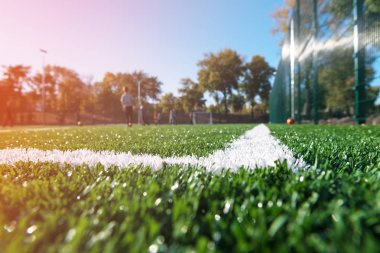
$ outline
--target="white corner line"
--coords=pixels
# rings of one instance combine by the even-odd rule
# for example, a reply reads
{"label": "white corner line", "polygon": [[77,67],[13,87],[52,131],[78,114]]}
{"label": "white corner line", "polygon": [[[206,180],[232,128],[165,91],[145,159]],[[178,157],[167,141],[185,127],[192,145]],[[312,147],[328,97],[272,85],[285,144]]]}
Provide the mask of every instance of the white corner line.
{"label": "white corner line", "polygon": [[236,171],[242,167],[248,169],[265,168],[269,166],[275,166],[277,161],[282,162],[286,160],[288,167],[295,171],[299,169],[308,167],[302,158],[295,158],[290,149],[275,138],[270,134],[270,130],[264,125],[260,124],[247,132],[228,145],[226,149],[215,151],[208,156],[199,158],[194,156],[170,157],[163,158],[157,155],[147,154],[133,154],[129,152],[101,151],[94,151],[83,149],[69,151],[53,150],[43,151],[45,150],[19,148],[13,149],[4,149],[0,150],[0,164],[12,165],[19,161],[42,162],[50,162],[63,164],[78,165],[86,164],[90,167],[100,163],[106,168],[113,166],[121,168],[125,168],[131,165],[138,165],[149,166],[156,170],[162,169],[164,164],[173,165],[177,164],[184,165],[204,167],[207,171],[217,173],[225,169]]}

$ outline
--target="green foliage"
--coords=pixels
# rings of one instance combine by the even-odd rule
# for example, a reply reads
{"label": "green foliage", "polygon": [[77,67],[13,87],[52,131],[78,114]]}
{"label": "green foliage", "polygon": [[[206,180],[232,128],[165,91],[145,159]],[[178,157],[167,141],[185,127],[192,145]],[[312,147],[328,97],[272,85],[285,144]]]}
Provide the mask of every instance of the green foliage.
{"label": "green foliage", "polygon": [[[56,110],[62,113],[69,113],[67,112],[75,113],[79,113],[81,108],[82,100],[85,100],[86,96],[84,93],[85,89],[84,90],[85,85],[77,73],[73,70],[62,67],[57,66],[53,66],[50,70],[52,76],[54,76],[54,83],[58,88],[57,105]],[[54,94],[57,91],[53,91]]]}
{"label": "green foliage", "polygon": [[22,110],[27,106],[25,99],[22,98],[22,94],[26,87],[31,84],[30,71],[31,70],[30,66],[18,65],[13,66],[3,66],[4,71],[3,72],[3,77],[0,81],[0,91],[1,95],[0,104],[0,112],[3,112],[7,103],[11,103],[13,107]]}
{"label": "green foliage", "polygon": [[234,94],[231,96],[230,103],[232,108],[234,112],[241,112],[243,109],[245,103],[245,99],[244,96],[239,93],[238,94]]}
{"label": "green foliage", "polygon": [[140,95],[143,104],[150,100],[158,100],[158,97],[161,92],[161,83],[156,76],[149,76],[148,74],[141,71],[136,71],[132,73],[106,73],[102,81],[95,84],[95,102],[91,104],[96,108],[96,112],[108,116],[112,115],[114,117],[119,114],[119,117],[121,112],[120,98],[124,91],[123,87],[127,86],[131,95],[134,99],[134,105],[138,107],[138,83],[140,83]]}
{"label": "green foliage", "polygon": [[[330,9],[331,12],[339,17],[348,17],[346,16],[352,15],[353,4],[353,0],[332,0],[332,3]],[[366,14],[372,15],[375,14],[379,14],[380,12],[380,1],[378,0],[364,0],[364,2],[367,8],[366,9]]]}
{"label": "green foliage", "polygon": [[[227,115],[228,111],[228,103],[229,97],[232,93],[232,91],[238,88],[239,80],[242,75],[244,70],[242,57],[235,51],[231,49],[226,49],[214,54],[212,53],[206,54],[203,60],[199,61],[198,65],[200,69],[198,73],[199,84],[206,90],[212,93],[220,93],[224,95],[222,101],[224,105],[225,114]],[[220,101],[216,101],[217,103]]]}
{"label": "green foliage", "polygon": [[[0,165],[0,248],[2,252],[198,252],[378,252],[380,232],[380,186],[378,182],[380,175],[380,127],[358,127],[290,126],[270,125],[271,130],[298,155],[303,155],[306,161],[316,167],[294,173],[283,163],[279,163],[274,167],[249,171],[242,168],[236,173],[225,171],[217,175],[207,173],[201,168],[171,166],[155,172],[148,168],[137,167],[104,169],[100,164],[92,169],[84,165],[75,167],[48,163],[29,163],[21,162],[13,166]],[[40,139],[58,141],[51,138],[57,131],[49,131],[49,136],[35,132],[27,133],[35,139],[27,141],[29,137],[20,132],[14,142],[23,140],[30,145]],[[223,131],[241,131],[243,126],[224,126]],[[72,137],[76,139],[76,130],[70,129],[59,132]],[[105,128],[89,128],[84,130],[104,134]],[[207,126],[207,131],[220,130],[221,126]],[[197,128],[185,129],[198,135],[202,132]],[[118,129],[120,136],[129,134]],[[113,143],[125,140],[112,138]],[[99,147],[108,142],[99,142]],[[189,148],[198,144],[190,143]]]}
{"label": "green foliage", "polygon": [[[319,72],[319,78],[321,89],[325,92],[321,92],[319,102],[329,110],[333,110],[336,112],[344,112],[345,115],[350,115],[353,110],[355,102],[354,85],[354,75],[353,68],[354,70],[353,48],[338,48],[331,52],[325,52],[323,55],[323,62],[325,63],[320,65]],[[339,64],[335,63],[339,62]]]}
{"label": "green foliage", "polygon": [[163,112],[167,113],[171,111],[169,110],[175,109],[179,109],[178,102],[178,98],[173,95],[173,93],[169,92],[170,93],[166,93],[161,96],[160,101],[159,107],[161,108]]}
{"label": "green foliage", "polygon": [[200,85],[197,83],[191,80],[191,79],[186,78],[181,80],[183,87],[178,90],[181,94],[180,98],[179,96],[179,101],[181,105],[183,110],[186,112],[190,112],[194,110],[201,109],[205,106],[206,101],[203,96],[204,92]]}
{"label": "green foliage", "polygon": [[271,87],[270,78],[275,74],[275,69],[270,66],[265,60],[265,58],[259,55],[255,55],[250,62],[246,64],[246,69],[244,80],[242,87],[247,97],[247,98],[253,108],[255,103],[255,99],[258,95],[262,101],[269,101],[269,94]]}

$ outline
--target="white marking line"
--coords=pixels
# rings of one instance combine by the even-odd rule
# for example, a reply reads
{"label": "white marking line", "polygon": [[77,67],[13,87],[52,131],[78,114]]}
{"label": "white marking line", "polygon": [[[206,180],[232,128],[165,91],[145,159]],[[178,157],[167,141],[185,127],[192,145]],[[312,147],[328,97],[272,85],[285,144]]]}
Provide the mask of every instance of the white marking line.
{"label": "white marking line", "polygon": [[46,151],[35,149],[8,149],[0,150],[0,164],[4,164],[11,165],[19,161],[44,162],[51,162],[63,164],[78,165],[86,164],[90,166],[93,166],[99,163],[103,165],[107,168],[111,166],[116,166],[120,168],[124,168],[132,164],[137,165],[149,166],[157,170],[162,168],[165,163],[171,165],[178,164],[205,167],[208,171],[217,173],[226,168],[235,171],[241,167],[250,169],[263,168],[270,166],[274,166],[276,161],[287,161],[287,165],[295,171],[300,168],[307,167],[307,165],[302,158],[296,159],[290,150],[271,135],[269,129],[262,124],[250,130],[233,142],[224,150],[218,150],[206,157],[198,158],[194,156],[173,157],[163,158],[157,155],[143,154],[136,155],[129,153],[120,153],[112,151],[92,151],[83,149],[71,151],[62,151],[58,150]]}
{"label": "white marking line", "polygon": [[46,127],[28,128],[8,128],[0,129],[0,133],[4,133],[21,132],[32,132],[47,131],[62,130],[71,128],[74,126],[59,126],[57,127]]}

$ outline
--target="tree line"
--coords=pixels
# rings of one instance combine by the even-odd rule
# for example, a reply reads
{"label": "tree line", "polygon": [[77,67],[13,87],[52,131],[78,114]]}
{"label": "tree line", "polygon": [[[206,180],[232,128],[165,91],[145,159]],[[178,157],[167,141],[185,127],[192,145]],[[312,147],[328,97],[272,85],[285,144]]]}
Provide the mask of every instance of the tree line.
{"label": "tree line", "polygon": [[[95,115],[110,119],[110,122],[118,121],[123,118],[120,101],[124,86],[128,87],[131,94],[137,99],[138,83],[141,87],[141,101],[145,108],[157,110],[165,113],[172,109],[186,113],[196,110],[203,110],[223,114],[227,119],[230,112],[250,111],[252,115],[255,107],[260,107],[265,112],[268,108],[268,103],[270,88],[270,80],[275,71],[262,56],[257,55],[252,57],[251,61],[245,62],[244,58],[232,49],[225,49],[218,52],[206,54],[198,63],[199,70],[197,80],[193,80],[189,78],[183,78],[180,82],[181,86],[178,90],[179,96],[175,96],[171,93],[162,94],[162,83],[157,76],[151,75],[142,71],[135,71],[131,73],[116,73],[106,72],[101,82],[93,82],[82,77],[74,70],[65,67],[48,65],[41,71],[33,74],[30,66],[21,65],[9,66],[3,66],[3,72],[0,82],[0,112],[4,113],[7,106],[11,105],[14,114],[24,115],[21,121],[25,123],[30,123],[33,113],[37,112],[58,115],[59,123],[65,123],[65,119],[69,115]],[[214,99],[215,105],[206,106],[205,91]]]}

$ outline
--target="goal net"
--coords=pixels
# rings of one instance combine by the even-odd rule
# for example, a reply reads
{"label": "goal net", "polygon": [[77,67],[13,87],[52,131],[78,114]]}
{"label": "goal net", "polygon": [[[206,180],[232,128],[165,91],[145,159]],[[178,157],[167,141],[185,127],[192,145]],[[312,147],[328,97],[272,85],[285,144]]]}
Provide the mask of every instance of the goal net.
{"label": "goal net", "polygon": [[213,119],[212,114],[211,112],[207,112],[197,111],[192,113],[192,120],[193,124],[213,124]]}

